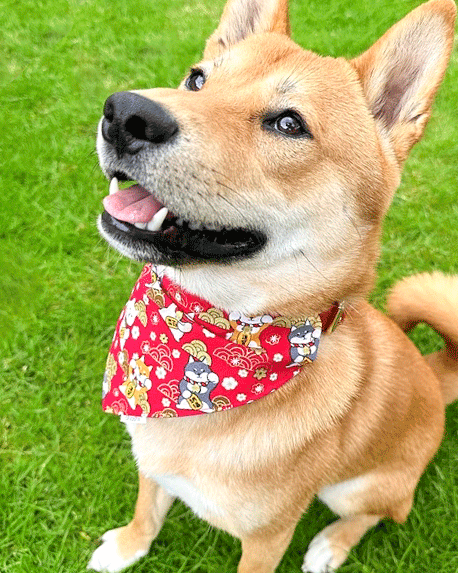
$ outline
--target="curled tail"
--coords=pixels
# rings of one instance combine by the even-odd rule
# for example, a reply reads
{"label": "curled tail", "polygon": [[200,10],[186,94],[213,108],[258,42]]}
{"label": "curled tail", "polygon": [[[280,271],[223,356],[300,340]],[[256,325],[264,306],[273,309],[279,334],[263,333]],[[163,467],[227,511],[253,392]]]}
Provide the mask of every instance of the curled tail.
{"label": "curled tail", "polygon": [[404,331],[408,331],[421,322],[427,323],[443,337],[446,345],[444,349],[429,355],[425,357],[439,379],[441,383],[444,402],[449,404],[458,398],[458,276],[448,276],[436,272],[431,274],[421,274],[406,278],[397,284],[393,289],[388,298],[388,312]]}

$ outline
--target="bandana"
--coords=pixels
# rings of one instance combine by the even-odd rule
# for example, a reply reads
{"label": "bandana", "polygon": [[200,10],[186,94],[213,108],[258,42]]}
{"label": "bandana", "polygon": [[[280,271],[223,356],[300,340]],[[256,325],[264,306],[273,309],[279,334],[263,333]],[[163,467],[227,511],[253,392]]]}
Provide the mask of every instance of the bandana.
{"label": "bandana", "polygon": [[315,360],[322,331],[335,326],[342,318],[341,307],[336,304],[325,313],[312,317],[298,317],[292,318],[267,315],[248,317],[238,312],[226,313],[202,299],[183,290],[164,275],[164,269],[147,264],[144,268],[119,318],[109,353],[103,383],[103,409],[132,421],[145,421],[147,417],[177,417],[215,412],[245,405],[274,391],[298,374],[303,366]]}

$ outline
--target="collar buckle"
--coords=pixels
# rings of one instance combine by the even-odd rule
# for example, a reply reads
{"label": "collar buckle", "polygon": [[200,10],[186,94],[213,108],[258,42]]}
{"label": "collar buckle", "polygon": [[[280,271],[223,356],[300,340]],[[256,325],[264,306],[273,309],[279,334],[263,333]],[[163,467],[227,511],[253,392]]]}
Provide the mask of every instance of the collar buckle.
{"label": "collar buckle", "polygon": [[327,330],[327,332],[332,333],[334,332],[344,319],[346,314],[345,311],[344,303],[340,302],[337,306],[336,313],[330,325]]}

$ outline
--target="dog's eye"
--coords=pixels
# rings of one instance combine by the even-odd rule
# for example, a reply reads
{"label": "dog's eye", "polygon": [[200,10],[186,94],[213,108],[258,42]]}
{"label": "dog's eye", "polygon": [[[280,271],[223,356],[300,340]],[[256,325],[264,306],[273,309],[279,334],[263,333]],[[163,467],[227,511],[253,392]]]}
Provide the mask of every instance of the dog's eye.
{"label": "dog's eye", "polygon": [[304,130],[301,123],[298,119],[291,115],[287,115],[281,117],[277,119],[275,126],[277,130],[288,135],[296,136],[302,134]]}
{"label": "dog's eye", "polygon": [[264,119],[263,124],[264,128],[277,132],[290,137],[307,137],[311,138],[312,136],[303,118],[296,112],[291,110],[287,110],[279,115],[270,115]]}
{"label": "dog's eye", "polygon": [[186,88],[192,91],[198,91],[202,89],[205,83],[206,79],[204,74],[202,70],[198,69],[193,69],[188,77],[185,82]]}

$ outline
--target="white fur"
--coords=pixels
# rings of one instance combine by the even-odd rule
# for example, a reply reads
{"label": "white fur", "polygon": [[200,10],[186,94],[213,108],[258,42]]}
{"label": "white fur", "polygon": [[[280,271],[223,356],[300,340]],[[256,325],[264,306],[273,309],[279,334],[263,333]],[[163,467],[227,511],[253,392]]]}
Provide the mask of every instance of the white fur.
{"label": "white fur", "polygon": [[95,550],[87,567],[87,569],[91,569],[100,572],[115,573],[131,565],[147,554],[147,551],[139,550],[131,557],[127,559],[122,558],[118,551],[117,538],[118,532],[117,528],[106,532],[102,537],[103,543]]}
{"label": "white fur", "polygon": [[368,475],[363,475],[346,481],[322,488],[317,495],[332,511],[338,515],[343,516],[357,512],[358,508],[356,500],[359,494],[367,490],[370,484],[370,479]]}
{"label": "white fur", "polygon": [[331,565],[334,559],[334,555],[326,535],[324,531],[321,531],[312,541],[304,558],[302,569],[303,573],[331,573],[336,569]]}
{"label": "white fur", "polygon": [[154,480],[158,483],[171,495],[180,499],[193,510],[195,514],[204,519],[208,519],[209,514],[216,516],[222,516],[224,511],[189,480],[183,477],[169,474],[169,475],[154,476]]}

